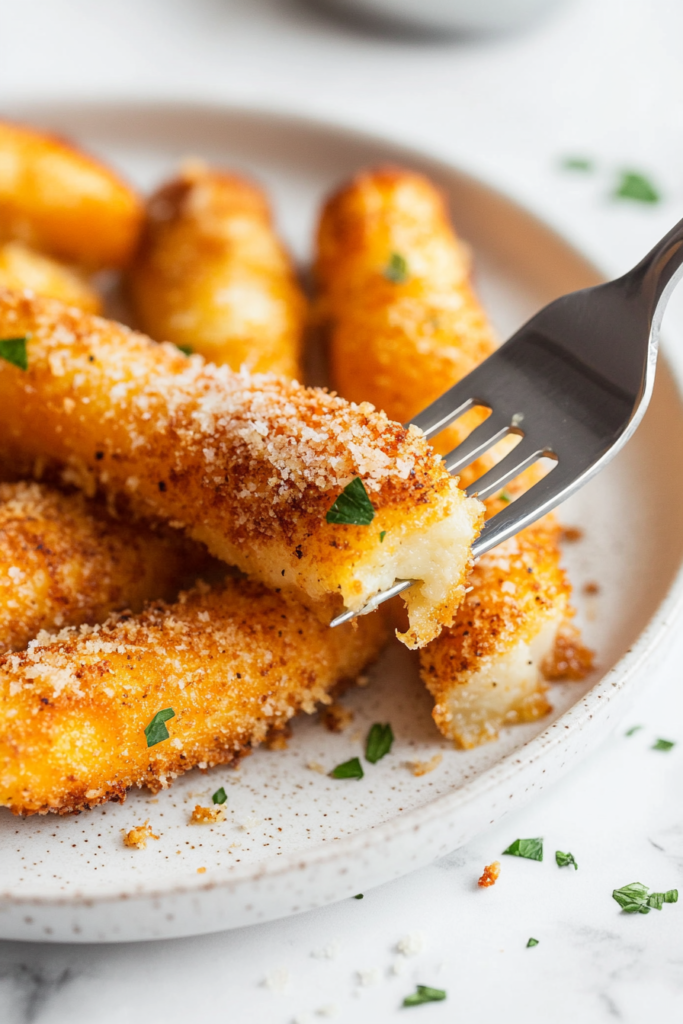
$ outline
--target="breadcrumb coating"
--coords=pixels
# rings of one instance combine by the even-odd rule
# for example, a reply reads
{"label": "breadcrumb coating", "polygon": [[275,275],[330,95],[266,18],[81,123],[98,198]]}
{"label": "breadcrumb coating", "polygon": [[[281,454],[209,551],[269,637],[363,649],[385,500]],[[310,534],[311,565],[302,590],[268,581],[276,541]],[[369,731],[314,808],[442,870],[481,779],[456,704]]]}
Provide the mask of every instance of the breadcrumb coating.
{"label": "breadcrumb coating", "polygon": [[[442,194],[423,176],[397,167],[382,167],[360,173],[328,200],[323,210],[317,236],[316,280],[319,288],[318,318],[326,325],[330,343],[330,360],[333,386],[349,401],[368,401],[405,424],[488,356],[495,349],[495,335],[471,287],[469,250],[455,235]],[[433,440],[435,450],[447,453],[484,419],[483,413],[474,409]],[[463,487],[493,464],[486,456],[463,476]]]}
{"label": "breadcrumb coating", "polygon": [[187,573],[197,559],[197,553],[186,545],[175,543],[140,524],[128,524],[111,518],[100,504],[88,501],[80,494],[63,494],[52,488],[34,483],[0,483],[0,651],[21,650],[42,630],[53,630],[69,625],[101,622],[113,612],[128,609],[138,612],[149,599],[176,597],[180,573]]}
{"label": "breadcrumb coating", "polygon": [[149,839],[159,840],[160,836],[155,834],[149,824],[149,818],[142,825],[136,826],[128,831],[122,829],[123,837],[123,842],[126,847],[140,849],[145,849]]}
{"label": "breadcrumb coating", "polygon": [[[139,616],[115,618],[100,626],[65,629],[55,636],[41,633],[25,652],[0,657],[0,804],[19,814],[80,811],[112,799],[123,800],[130,786],[147,786],[155,793],[190,768],[232,763],[265,739],[270,728],[283,725],[298,711],[312,713],[318,703],[331,703],[330,693],[342,680],[353,679],[378,653],[386,639],[386,628],[380,615],[364,617],[357,625],[330,630],[312,611],[292,599],[251,582],[232,580],[217,588],[198,587],[171,605],[155,603]],[[165,723],[170,737],[148,748],[145,730],[159,710],[172,708],[175,715]]]}
{"label": "breadcrumb coating", "polygon": [[[0,290],[0,337],[28,336],[28,371],[0,361],[3,445],[8,459],[53,459],[65,466],[64,479],[92,494],[99,490],[140,516],[164,519],[206,544],[213,554],[272,587],[281,586],[322,604],[321,614],[346,606],[357,611],[399,577],[421,581],[405,593],[411,628],[401,638],[410,646],[421,646],[451,622],[464,593],[464,581],[470,562],[470,546],[481,526],[484,508],[476,499],[466,498],[418,430],[407,430],[368,404],[354,405],[320,389],[310,389],[267,375],[251,375],[208,364],[199,356],[185,357],[174,346],[158,344],[117,324],[69,309],[57,302]],[[326,523],[326,514],[343,489],[360,476],[376,512],[371,527]]]}
{"label": "breadcrumb coating", "polygon": [[89,313],[97,314],[101,313],[101,300],[94,288],[90,285],[86,276],[78,270],[56,260],[33,251],[22,243],[14,241],[0,245],[0,287],[21,291],[29,289],[37,294],[60,300],[70,306],[75,306]]}
{"label": "breadcrumb coating", "polygon": [[135,193],[107,167],[61,138],[22,125],[0,122],[0,241],[17,240],[51,256],[91,268],[120,267],[128,261],[136,244],[142,215],[141,205]]}
{"label": "breadcrumb coating", "polygon": [[140,248],[129,274],[131,289],[141,327],[155,339],[174,342],[204,356],[208,361],[254,372],[269,372],[291,379],[301,379],[300,361],[306,304],[290,258],[275,233],[267,198],[262,189],[245,179],[209,168],[199,161],[186,162],[178,177],[165,184],[149,199]]}
{"label": "breadcrumb coating", "polygon": [[466,750],[497,737],[500,727],[539,718],[550,710],[543,675],[544,662],[552,657],[558,632],[573,613],[569,603],[571,587],[561,566],[557,540],[559,526],[548,516],[479,559],[472,571],[469,590],[455,624],[421,653],[421,676],[436,701],[432,716],[443,734]]}

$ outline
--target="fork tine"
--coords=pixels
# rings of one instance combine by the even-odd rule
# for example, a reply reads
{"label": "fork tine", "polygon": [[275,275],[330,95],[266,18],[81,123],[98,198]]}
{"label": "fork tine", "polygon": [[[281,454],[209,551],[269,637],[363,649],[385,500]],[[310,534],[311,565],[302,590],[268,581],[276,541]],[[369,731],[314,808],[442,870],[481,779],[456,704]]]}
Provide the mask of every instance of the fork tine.
{"label": "fork tine", "polygon": [[479,404],[472,391],[474,370],[468,377],[457,383],[425,409],[418,415],[411,420],[411,425],[417,426],[427,438],[434,436],[475,405]]}
{"label": "fork tine", "polygon": [[547,453],[547,449],[540,445],[530,437],[525,437],[516,447],[497,464],[470,485],[467,489],[468,496],[475,495],[481,500],[485,500],[534,463],[538,458]]}
{"label": "fork tine", "polygon": [[449,473],[453,473],[469,464],[500,440],[511,432],[509,420],[498,415],[494,411],[484,422],[477,427],[455,448],[444,457],[445,466]]}

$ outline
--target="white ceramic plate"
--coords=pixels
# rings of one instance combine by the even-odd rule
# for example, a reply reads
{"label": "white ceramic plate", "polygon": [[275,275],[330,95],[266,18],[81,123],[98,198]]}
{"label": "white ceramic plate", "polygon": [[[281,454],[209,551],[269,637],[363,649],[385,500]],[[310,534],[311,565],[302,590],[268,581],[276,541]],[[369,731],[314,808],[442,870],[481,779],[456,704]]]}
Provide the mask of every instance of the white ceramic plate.
{"label": "white ceramic plate", "polygon": [[[583,527],[586,539],[566,549],[587,642],[597,650],[599,670],[584,682],[553,686],[554,714],[541,722],[506,730],[498,742],[467,753],[451,749],[432,725],[430,699],[418,680],[414,655],[396,643],[372,672],[372,685],[344,697],[355,718],[349,730],[332,736],[313,718],[297,720],[286,752],[259,750],[237,771],[218,768],[204,775],[194,770],[156,798],[133,792],[124,805],[109,805],[79,816],[18,819],[0,810],[0,937],[34,940],[109,941],[170,937],[230,928],[283,916],[349,897],[446,854],[555,779],[602,738],[624,712],[624,704],[647,674],[675,615],[683,588],[678,572],[683,554],[683,520],[665,512],[683,506],[683,406],[669,367],[662,360],[650,409],[634,439],[612,464],[561,511],[565,523]],[[172,170],[180,158],[194,154],[255,175],[269,187],[283,233],[303,264],[309,259],[313,224],[323,195],[340,180],[362,166],[393,160],[425,171],[447,191],[457,227],[473,246],[480,292],[502,337],[555,295],[595,282],[598,273],[560,238],[511,201],[451,167],[378,139],[301,119],[212,107],[64,105],[26,108],[12,113],[69,135],[108,158],[147,190]],[[390,721],[397,738],[393,750],[360,781],[334,781],[305,767],[313,760],[329,768],[361,752],[361,740],[373,721]],[[213,827],[187,825],[191,809],[223,784],[228,794],[226,823]],[[143,851],[125,849],[120,832],[147,818],[162,838]],[[427,759],[440,750],[444,758],[436,771],[416,779],[404,764],[410,758]],[[587,605],[580,592],[588,581],[598,581],[601,593]]]}

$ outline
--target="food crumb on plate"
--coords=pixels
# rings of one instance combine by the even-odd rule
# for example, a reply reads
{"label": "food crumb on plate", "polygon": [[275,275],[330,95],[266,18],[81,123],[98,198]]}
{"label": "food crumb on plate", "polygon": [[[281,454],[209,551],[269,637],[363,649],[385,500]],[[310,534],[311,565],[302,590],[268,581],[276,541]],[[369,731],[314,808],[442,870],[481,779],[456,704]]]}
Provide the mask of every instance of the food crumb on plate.
{"label": "food crumb on plate", "polygon": [[270,990],[277,993],[281,993],[285,991],[289,985],[290,981],[290,976],[287,968],[279,968],[270,972],[264,980],[264,986]]}
{"label": "food crumb on plate", "polygon": [[311,956],[317,959],[335,959],[340,951],[340,943],[333,941],[316,950],[312,951]]}
{"label": "food crumb on plate", "polygon": [[500,871],[500,861],[495,861],[485,867],[481,876],[478,880],[478,886],[483,888],[493,886],[499,877]]}
{"label": "food crumb on plate", "polygon": [[321,710],[320,717],[322,723],[328,731],[335,733],[343,732],[351,723],[354,717],[352,712],[339,704],[334,703],[329,706]]}
{"label": "food crumb on plate", "polygon": [[359,986],[364,987],[369,987],[378,983],[380,979],[380,970],[376,967],[365,969],[359,969],[356,973]]}
{"label": "food crumb on plate", "polygon": [[424,934],[421,932],[416,932],[406,935],[397,942],[396,947],[397,951],[405,957],[414,956],[421,952],[424,948],[425,942]]}
{"label": "food crumb on plate", "polygon": [[436,769],[441,762],[443,757],[442,753],[437,753],[432,758],[427,761],[413,760],[407,762],[407,766],[412,772],[414,776],[418,777],[429,773]]}
{"label": "food crumb on plate", "polygon": [[197,874],[202,874],[206,873],[206,867],[201,867],[197,868]]}
{"label": "food crumb on plate", "polygon": [[245,821],[240,824],[240,828],[244,831],[249,831],[256,828],[262,824],[262,819],[253,816],[249,816]]}
{"label": "food crumb on plate", "polygon": [[196,805],[191,815],[190,824],[211,824],[225,821],[226,817],[224,808],[220,806],[204,807],[200,805]]}
{"label": "food crumb on plate", "polygon": [[327,773],[324,767],[319,763],[311,759],[306,766],[308,769],[323,775],[326,775]]}
{"label": "food crumb on plate", "polygon": [[143,824],[134,827],[128,831],[122,829],[124,845],[130,848],[144,849],[147,845],[147,840],[152,839],[158,840],[161,836],[154,834],[149,824],[149,818]]}

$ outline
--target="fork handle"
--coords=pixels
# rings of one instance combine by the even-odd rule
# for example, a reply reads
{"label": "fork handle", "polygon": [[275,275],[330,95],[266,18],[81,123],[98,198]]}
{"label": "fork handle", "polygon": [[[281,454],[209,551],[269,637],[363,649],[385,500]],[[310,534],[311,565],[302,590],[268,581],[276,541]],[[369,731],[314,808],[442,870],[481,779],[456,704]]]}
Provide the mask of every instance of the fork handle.
{"label": "fork handle", "polygon": [[683,220],[681,220],[661,239],[636,267],[622,279],[627,284],[629,294],[634,298],[639,295],[647,300],[650,323],[654,330],[658,330],[667,303],[672,292],[683,276]]}

